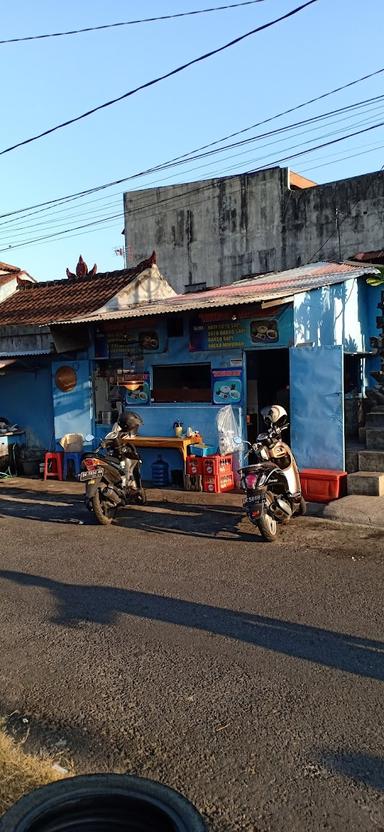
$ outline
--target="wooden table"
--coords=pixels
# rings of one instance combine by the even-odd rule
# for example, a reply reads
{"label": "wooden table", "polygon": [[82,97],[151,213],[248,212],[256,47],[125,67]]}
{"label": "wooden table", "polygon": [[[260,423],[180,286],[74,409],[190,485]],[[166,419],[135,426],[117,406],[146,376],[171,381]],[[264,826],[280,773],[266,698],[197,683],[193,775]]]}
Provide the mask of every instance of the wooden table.
{"label": "wooden table", "polygon": [[173,448],[179,451],[185,464],[186,461],[188,448],[191,444],[196,444],[202,441],[200,436],[186,437],[182,438],[176,437],[150,436],[152,437],[142,436],[137,436],[132,439],[132,444],[138,447],[145,448]]}

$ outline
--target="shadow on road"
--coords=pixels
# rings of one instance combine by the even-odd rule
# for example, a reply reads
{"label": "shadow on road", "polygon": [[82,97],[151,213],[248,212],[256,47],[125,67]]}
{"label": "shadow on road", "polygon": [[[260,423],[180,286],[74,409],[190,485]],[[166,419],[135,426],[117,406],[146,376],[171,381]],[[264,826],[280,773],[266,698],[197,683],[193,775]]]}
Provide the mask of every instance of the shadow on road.
{"label": "shadow on road", "polygon": [[337,773],[364,784],[378,791],[384,791],[384,758],[362,753],[357,753],[323,752],[319,759],[320,763],[333,773]]}
{"label": "shadow on road", "polygon": [[79,518],[84,521],[85,508],[82,497],[71,493],[52,491],[44,491],[21,488],[14,486],[8,487],[2,484],[0,490],[0,516],[58,523],[68,523],[79,522]]}
{"label": "shadow on road", "polygon": [[[228,505],[202,505],[154,501],[143,507],[128,507],[118,512],[113,525],[156,534],[169,533],[193,537],[214,538],[212,539],[229,537],[234,541],[262,542],[257,532],[249,524],[248,531],[240,530],[237,525],[243,516],[239,508]],[[94,525],[94,518],[85,507],[83,494],[75,495],[69,493],[29,490],[3,486],[0,490],[0,516],[32,520],[43,522]]]}
{"label": "shadow on road", "polygon": [[245,612],[240,612],[159,595],[105,586],[67,584],[36,575],[14,571],[0,570],[0,577],[28,588],[38,587],[49,591],[56,601],[57,611],[52,620],[55,624],[72,627],[84,622],[112,625],[117,622],[119,615],[125,614],[143,619],[162,622],[207,632],[253,645],[265,649],[364,677],[384,681],[384,643],[368,639]]}

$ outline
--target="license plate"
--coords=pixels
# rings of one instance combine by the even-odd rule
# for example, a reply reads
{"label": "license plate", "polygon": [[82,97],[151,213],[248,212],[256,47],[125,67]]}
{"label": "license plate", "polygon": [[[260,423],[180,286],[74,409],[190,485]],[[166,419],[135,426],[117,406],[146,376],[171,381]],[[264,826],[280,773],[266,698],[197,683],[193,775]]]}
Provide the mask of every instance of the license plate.
{"label": "license plate", "polygon": [[79,478],[80,481],[90,481],[94,480],[94,478],[103,473],[103,469],[101,468],[96,468],[94,469],[85,471],[80,473]]}
{"label": "license plate", "polygon": [[253,495],[255,496],[251,496],[247,497],[246,503],[249,505],[254,505],[258,503],[260,503],[259,504],[263,502],[263,497],[260,495]]}

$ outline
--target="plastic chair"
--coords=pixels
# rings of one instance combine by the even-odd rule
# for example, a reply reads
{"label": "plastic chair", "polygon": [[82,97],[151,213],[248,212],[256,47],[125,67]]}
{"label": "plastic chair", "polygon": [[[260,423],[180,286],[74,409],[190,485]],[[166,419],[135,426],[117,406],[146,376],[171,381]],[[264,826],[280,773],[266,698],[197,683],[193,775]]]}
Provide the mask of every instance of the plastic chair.
{"label": "plastic chair", "polygon": [[62,452],[46,452],[44,459],[44,480],[47,480],[49,478],[54,478],[63,481],[62,458]]}
{"label": "plastic chair", "polygon": [[71,452],[67,451],[69,452],[64,452],[64,462],[63,471],[64,479],[66,480],[68,476],[68,463],[72,463],[74,474],[76,475],[80,474],[81,470],[81,464],[83,453],[81,452]]}

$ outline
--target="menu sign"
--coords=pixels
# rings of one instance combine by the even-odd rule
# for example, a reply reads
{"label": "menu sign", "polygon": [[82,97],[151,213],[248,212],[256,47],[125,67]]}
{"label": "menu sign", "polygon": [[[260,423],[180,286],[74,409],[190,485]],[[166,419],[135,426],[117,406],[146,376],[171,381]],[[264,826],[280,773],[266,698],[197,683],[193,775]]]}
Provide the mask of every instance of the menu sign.
{"label": "menu sign", "polygon": [[277,344],[280,339],[278,319],[256,318],[233,321],[193,324],[190,335],[190,351],[222,350],[239,349],[261,345],[265,346]]}
{"label": "menu sign", "polygon": [[232,367],[230,368],[212,370],[212,400],[214,404],[221,405],[225,404],[238,405],[242,402],[243,394],[243,370]]}
{"label": "menu sign", "polygon": [[123,358],[128,357],[134,359],[141,358],[144,353],[161,352],[165,350],[165,339],[162,331],[151,327],[145,329],[135,330],[129,329],[121,323],[113,326],[107,326],[97,329],[95,339],[95,346],[96,358]]}

